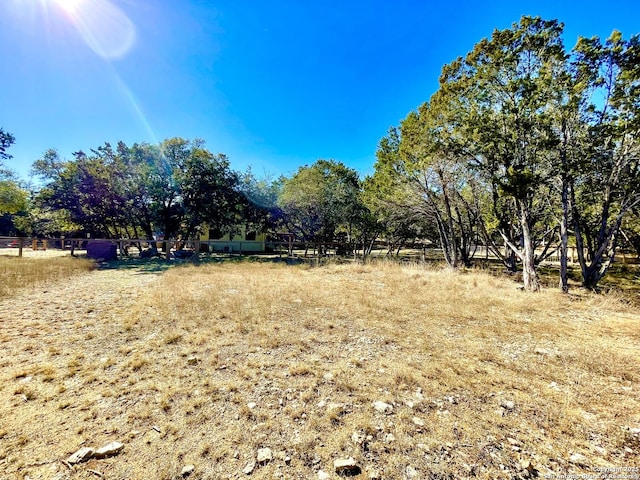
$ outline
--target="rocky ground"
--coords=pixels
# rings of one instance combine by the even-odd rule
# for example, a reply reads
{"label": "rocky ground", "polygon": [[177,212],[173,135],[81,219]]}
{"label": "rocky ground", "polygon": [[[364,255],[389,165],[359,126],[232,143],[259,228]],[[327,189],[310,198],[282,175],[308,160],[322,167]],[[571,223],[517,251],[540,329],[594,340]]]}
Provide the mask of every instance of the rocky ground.
{"label": "rocky ground", "polygon": [[567,298],[545,291],[533,301],[510,281],[475,273],[461,275],[410,267],[334,266],[315,268],[274,264],[231,263],[166,269],[163,265],[98,270],[22,291],[0,302],[0,479],[160,479],[275,478],[326,479],[352,476],[361,479],[530,478],[546,475],[591,475],[592,479],[625,467],[624,475],[640,474],[640,397],[638,393],[640,342],[639,315],[618,300],[586,297]]}

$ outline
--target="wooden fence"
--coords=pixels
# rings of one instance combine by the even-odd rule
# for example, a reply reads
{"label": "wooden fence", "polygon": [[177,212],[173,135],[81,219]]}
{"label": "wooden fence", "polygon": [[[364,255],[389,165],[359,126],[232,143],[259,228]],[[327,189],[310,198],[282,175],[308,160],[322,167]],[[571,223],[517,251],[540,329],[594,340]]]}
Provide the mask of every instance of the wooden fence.
{"label": "wooden fence", "polygon": [[64,250],[69,250],[72,256],[78,250],[85,250],[88,242],[97,241],[111,242],[116,245],[118,258],[129,256],[130,248],[137,248],[141,252],[154,249],[158,250],[158,255],[162,252],[167,259],[175,258],[177,252],[191,253],[195,260],[198,253],[216,253],[244,255],[250,253],[259,253],[264,252],[267,246],[268,253],[285,254],[292,257],[295,250],[322,250],[319,245],[313,244],[295,243],[291,241],[275,241],[261,242],[248,240],[242,241],[207,240],[181,240],[119,239],[51,237],[47,238],[17,237],[0,237],[0,248],[17,248],[19,257],[23,257],[23,250],[30,249],[34,251],[51,249]]}

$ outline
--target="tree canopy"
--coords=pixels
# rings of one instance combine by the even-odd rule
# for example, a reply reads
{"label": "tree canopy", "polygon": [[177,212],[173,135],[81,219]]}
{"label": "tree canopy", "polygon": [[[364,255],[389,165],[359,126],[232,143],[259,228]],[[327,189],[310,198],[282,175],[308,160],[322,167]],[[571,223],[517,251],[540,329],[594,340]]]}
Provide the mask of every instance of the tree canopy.
{"label": "tree canopy", "polygon": [[612,262],[623,216],[638,206],[638,94],[640,90],[638,36],[625,41],[618,31],[605,41],[582,38],[570,52],[562,42],[563,23],[524,16],[520,22],[477,43],[471,52],[443,67],[439,90],[415,112],[411,112],[392,136],[381,141],[373,184],[392,211],[418,212],[438,229],[439,242],[449,265],[468,264],[472,253],[468,246],[480,238],[511,268],[522,265],[524,289],[535,291],[541,288],[536,266],[558,248],[565,268],[561,284],[566,291],[566,259],[570,227],[573,231],[585,287],[594,287]]}
{"label": "tree canopy", "polygon": [[390,254],[413,240],[438,246],[451,269],[471,265],[479,245],[489,251],[511,271],[521,270],[525,290],[540,290],[539,264],[557,251],[560,257],[560,288],[568,290],[567,258],[570,244],[576,249],[583,285],[595,289],[613,262],[620,242],[638,249],[640,205],[640,67],[640,39],[614,31],[608,39],[582,38],[569,50],[563,42],[564,25],[560,21],[525,16],[509,28],[496,31],[473,46],[467,54],[442,67],[438,90],[385,135],[378,144],[373,174],[364,179],[342,162],[322,159],[299,168],[291,177],[258,179],[250,169],[242,174],[233,170],[226,155],[209,151],[202,140],[171,138],[155,145],[145,143],[102,145],[88,152],[76,151],[71,159],[63,159],[52,149],[33,163],[33,172],[43,180],[42,187],[29,203],[26,192],[2,164],[16,138],[0,128],[0,214],[15,215],[21,230],[52,234],[83,233],[106,237],[196,237],[203,226],[230,234],[242,224],[254,230],[292,233],[299,241],[318,244],[341,242],[366,254],[377,239],[385,240]]}

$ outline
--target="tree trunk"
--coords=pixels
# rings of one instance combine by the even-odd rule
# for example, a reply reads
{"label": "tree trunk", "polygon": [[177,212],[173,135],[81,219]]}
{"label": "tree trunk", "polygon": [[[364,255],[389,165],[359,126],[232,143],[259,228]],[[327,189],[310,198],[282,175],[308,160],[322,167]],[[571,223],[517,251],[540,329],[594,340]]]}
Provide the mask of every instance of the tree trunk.
{"label": "tree trunk", "polygon": [[520,207],[520,220],[522,232],[523,248],[521,259],[523,266],[523,280],[524,288],[526,291],[539,292],[541,287],[535,263],[535,251],[531,237],[531,233],[529,227],[529,213],[527,207],[523,202]]}
{"label": "tree trunk", "polygon": [[568,284],[568,229],[570,205],[569,204],[569,186],[567,181],[563,178],[562,183],[562,216],[560,220],[560,288],[563,293],[568,293],[569,289]]}

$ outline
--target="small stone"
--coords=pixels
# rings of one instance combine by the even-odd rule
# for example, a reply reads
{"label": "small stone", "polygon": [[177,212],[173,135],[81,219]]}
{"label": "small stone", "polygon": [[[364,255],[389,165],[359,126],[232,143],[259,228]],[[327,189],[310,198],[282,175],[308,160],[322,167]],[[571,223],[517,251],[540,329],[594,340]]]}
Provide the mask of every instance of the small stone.
{"label": "small stone", "polygon": [[385,435],[384,440],[385,443],[391,443],[395,441],[396,440],[395,436],[391,433],[389,433]]}
{"label": "small stone", "polygon": [[189,356],[187,359],[187,363],[190,365],[196,365],[199,361],[199,359],[195,356]]}
{"label": "small stone", "polygon": [[336,459],[334,462],[334,467],[337,474],[343,476],[353,476],[358,475],[362,472],[360,467],[357,465],[355,460],[351,457],[345,459]]}
{"label": "small stone", "polygon": [[328,372],[323,375],[323,379],[328,382],[332,381],[334,379],[334,375],[330,372]]}
{"label": "small stone", "polygon": [[407,466],[405,469],[405,474],[407,478],[416,478],[418,477],[418,473],[416,469],[411,466]]}
{"label": "small stone", "polygon": [[265,464],[272,460],[273,458],[273,454],[271,449],[269,448],[262,448],[257,450],[257,460],[258,464]]}
{"label": "small stone", "polygon": [[549,355],[550,353],[547,349],[536,347],[534,351],[535,354],[542,355]]}
{"label": "small stone", "polygon": [[640,436],[640,428],[630,428],[629,431],[630,434],[636,436]]}
{"label": "small stone", "polygon": [[334,468],[335,468],[337,472],[339,472],[345,469],[351,468],[356,466],[356,460],[351,457],[350,457],[346,459],[338,459],[334,460]]}
{"label": "small stone", "polygon": [[425,425],[425,421],[418,417],[413,417],[412,420],[412,422],[416,425],[420,427],[421,427]]}
{"label": "small stone", "polygon": [[600,454],[600,455],[605,456],[608,454],[608,451],[604,448],[600,446],[592,446],[593,449]]}
{"label": "small stone", "polygon": [[381,475],[379,471],[375,469],[371,468],[372,469],[367,469],[367,475],[369,480],[381,480]]}
{"label": "small stone", "polygon": [[527,459],[524,459],[519,462],[518,466],[519,470],[528,472],[529,476],[534,478],[538,476],[538,472],[531,461]]}
{"label": "small stone", "polygon": [[381,413],[389,414],[393,412],[393,406],[390,404],[380,401],[375,401],[373,405],[376,411],[377,411]]}
{"label": "small stone", "polygon": [[195,466],[193,465],[187,465],[182,468],[181,475],[182,477],[186,477],[190,475],[194,472],[195,468]]}
{"label": "small stone", "polygon": [[513,401],[507,400],[508,401],[503,401],[501,404],[502,407],[507,410],[512,410],[515,408],[515,404]]}
{"label": "small stone", "polygon": [[116,455],[121,452],[124,447],[123,443],[117,442],[112,442],[97,450],[96,449],[94,456],[97,458],[103,458]]}
{"label": "small stone", "polygon": [[327,480],[330,478],[329,474],[328,474],[322,470],[320,470],[317,472],[318,480]]}
{"label": "small stone", "polygon": [[511,437],[508,437],[507,440],[511,445],[518,445],[520,442],[517,440]]}
{"label": "small stone", "polygon": [[248,404],[247,402],[247,407],[251,410],[255,409],[257,407],[257,403],[253,402],[249,402]]}
{"label": "small stone", "polygon": [[326,408],[327,402],[325,400],[321,400],[317,405],[318,408],[323,409],[325,406]]}
{"label": "small stone", "polygon": [[587,465],[588,460],[587,459],[584,455],[578,453],[574,453],[576,454],[572,454],[569,458],[569,461],[574,464],[583,466]]}
{"label": "small stone", "polygon": [[65,460],[70,464],[77,464],[88,460],[94,456],[95,452],[94,448],[87,447],[83,447],[71,455]]}
{"label": "small stone", "polygon": [[363,433],[358,432],[354,432],[351,437],[352,440],[355,444],[359,445],[363,444],[366,438],[365,434]]}
{"label": "small stone", "polygon": [[256,462],[254,461],[252,461],[248,463],[243,470],[243,473],[247,475],[250,475],[254,470],[256,466]]}

